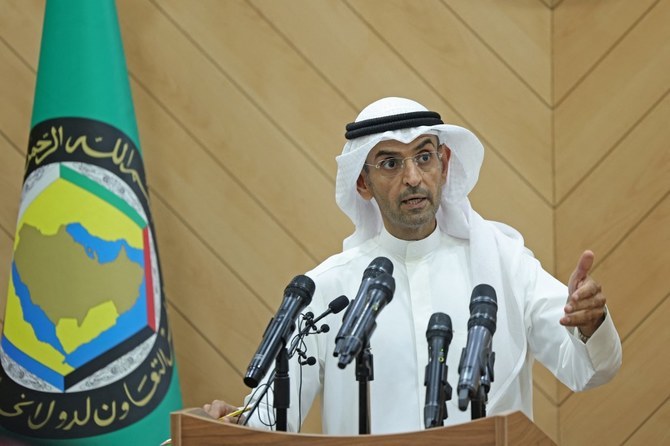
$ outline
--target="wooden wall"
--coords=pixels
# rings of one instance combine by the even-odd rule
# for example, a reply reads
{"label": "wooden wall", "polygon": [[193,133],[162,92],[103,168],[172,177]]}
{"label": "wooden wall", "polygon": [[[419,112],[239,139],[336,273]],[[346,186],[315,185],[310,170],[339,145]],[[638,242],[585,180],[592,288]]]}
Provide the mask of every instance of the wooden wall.
{"label": "wooden wall", "polygon": [[[488,149],[481,179],[471,199],[482,215],[516,226],[547,269],[565,281],[583,248],[596,251],[596,277],[602,282],[624,345],[624,367],[612,384],[574,396],[541,367],[535,367],[535,421],[560,444],[659,444],[670,439],[669,331],[670,215],[670,98],[670,0],[423,0],[419,1],[317,0],[119,0],[117,4],[145,161],[185,404],[200,405],[216,396],[238,402],[247,391],[240,378],[289,280],[337,251],[353,227],[334,204],[335,157],[344,145],[344,128],[368,102],[389,95],[411,97],[440,112],[447,121],[473,129]],[[0,0],[0,290],[6,289],[30,119],[44,6],[44,0]],[[4,290],[0,294],[0,318],[4,313]]]}
{"label": "wooden wall", "polygon": [[670,314],[670,253],[670,95],[670,1],[564,1],[554,10],[554,100],[556,272],[561,279],[567,277],[571,266],[570,254],[583,246],[590,246],[599,255],[595,273],[604,285],[624,346],[624,367],[610,385],[588,393],[572,395],[558,388],[560,439],[566,444],[670,444],[670,391],[667,387],[670,367],[668,318]]}

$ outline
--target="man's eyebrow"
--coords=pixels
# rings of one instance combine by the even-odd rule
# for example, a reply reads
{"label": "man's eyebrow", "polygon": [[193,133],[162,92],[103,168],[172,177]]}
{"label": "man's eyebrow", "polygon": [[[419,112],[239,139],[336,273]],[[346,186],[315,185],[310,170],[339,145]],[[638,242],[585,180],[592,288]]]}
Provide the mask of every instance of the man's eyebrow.
{"label": "man's eyebrow", "polygon": [[[398,151],[386,150],[383,149],[375,154],[374,158],[382,157],[387,156],[395,157],[399,157],[400,153]],[[433,138],[427,137],[421,141],[413,150],[418,151],[424,148],[428,143],[434,143]]]}
{"label": "man's eyebrow", "polygon": [[[429,137],[428,137],[422,141],[421,142],[414,150],[419,150],[423,148],[425,146],[430,143],[434,143],[434,142],[433,138]],[[438,140],[438,144],[439,146],[439,142]]]}

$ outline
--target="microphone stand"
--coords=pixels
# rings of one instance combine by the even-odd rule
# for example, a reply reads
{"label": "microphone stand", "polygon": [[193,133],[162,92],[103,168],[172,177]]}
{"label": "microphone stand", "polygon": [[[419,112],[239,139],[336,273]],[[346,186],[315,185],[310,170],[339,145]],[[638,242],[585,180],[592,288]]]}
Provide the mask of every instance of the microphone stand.
{"label": "microphone stand", "polygon": [[[447,380],[447,368],[444,364],[442,379],[440,381],[439,386],[440,384],[439,397],[438,404],[439,410],[434,420],[434,425],[430,426],[430,427],[440,427],[444,426],[444,420],[447,419],[448,415],[446,404],[448,401],[452,399],[452,389]],[[427,429],[429,426],[426,426]]]}
{"label": "microphone stand", "polygon": [[276,359],[276,373],[274,379],[274,406],[276,413],[276,431],[287,432],[287,410],[290,405],[290,391],[289,364],[288,352],[284,343]]}
{"label": "microphone stand", "polygon": [[490,389],[491,383],[494,379],[493,373],[493,369],[495,358],[495,353],[491,352],[487,359],[485,370],[481,378],[479,387],[476,397],[471,399],[471,420],[473,420],[486,417],[486,404],[488,400],[488,393]]}
{"label": "microphone stand", "polygon": [[[286,432],[287,430],[287,410],[290,406],[290,393],[289,360],[295,353],[302,338],[310,334],[311,329],[315,329],[314,333],[320,332],[311,320],[311,317],[306,317],[307,325],[293,338],[290,354],[286,347],[285,340],[275,360],[275,368],[271,373],[268,382],[273,381],[274,396],[273,405],[275,409],[276,430]],[[267,384],[257,399],[253,407],[245,419],[243,424],[246,425],[264,397],[270,388]]]}
{"label": "microphone stand", "polygon": [[374,379],[373,362],[373,356],[370,349],[369,340],[366,340],[365,347],[359,353],[356,358],[356,363],[355,367],[356,379],[359,383],[359,434],[370,434],[370,405],[369,392],[370,394],[369,382]]}

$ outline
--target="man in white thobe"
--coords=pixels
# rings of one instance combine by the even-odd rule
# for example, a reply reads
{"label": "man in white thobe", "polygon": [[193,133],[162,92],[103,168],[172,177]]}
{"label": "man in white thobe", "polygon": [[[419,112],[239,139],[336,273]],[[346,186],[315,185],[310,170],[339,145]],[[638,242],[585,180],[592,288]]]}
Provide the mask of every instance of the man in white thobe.
{"label": "man in white thobe", "polygon": [[[364,270],[375,257],[387,257],[394,266],[395,293],[376,319],[377,327],[370,339],[375,378],[370,382],[370,408],[371,434],[416,431],[424,428],[425,367],[428,362],[426,328],[432,313],[444,312],[452,319],[453,336],[447,356],[447,381],[454,389],[458,381],[458,362],[467,340],[470,296],[475,285],[490,284],[497,294],[497,327],[491,348],[495,353],[494,377],[485,407],[488,414],[520,410],[532,419],[532,362],[537,359],[574,392],[609,382],[621,365],[621,345],[600,287],[589,275],[594,253],[584,251],[566,287],[546,272],[525,246],[519,233],[504,224],[485,220],[471,208],[467,196],[476,183],[483,158],[483,148],[476,136],[464,128],[443,124],[438,114],[409,99],[385,98],[368,105],[347,128],[347,142],[338,160],[336,202],[355,224],[355,232],[344,241],[344,249],[306,274],[316,282],[316,290],[308,310],[320,315],[337,295],[356,296]],[[318,360],[314,366],[300,365],[296,354],[290,364],[292,405],[288,413],[289,431],[297,431],[317,394],[322,394],[322,425],[324,434],[354,435],[359,432],[358,386],[353,363],[341,370],[333,353],[341,318],[329,318],[330,332],[305,337],[304,351]],[[470,421],[470,411],[460,411],[456,394],[447,403],[446,425]],[[216,400],[203,408],[217,418],[237,408]],[[268,425],[266,406],[270,399],[249,420],[250,426]]]}

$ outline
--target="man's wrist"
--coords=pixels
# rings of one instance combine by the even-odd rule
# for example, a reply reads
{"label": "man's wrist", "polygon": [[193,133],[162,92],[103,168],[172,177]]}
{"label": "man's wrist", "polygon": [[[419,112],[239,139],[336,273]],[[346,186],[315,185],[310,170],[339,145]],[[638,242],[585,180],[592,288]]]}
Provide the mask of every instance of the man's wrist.
{"label": "man's wrist", "polygon": [[579,327],[577,327],[577,334],[578,338],[584,343],[587,343],[591,336],[588,336],[584,335]]}
{"label": "man's wrist", "polygon": [[580,327],[577,327],[577,337],[584,343],[586,343],[593,335],[602,324],[605,320],[608,314],[607,307],[603,307],[603,315],[595,328],[591,333],[592,334],[587,335],[583,333]]}

